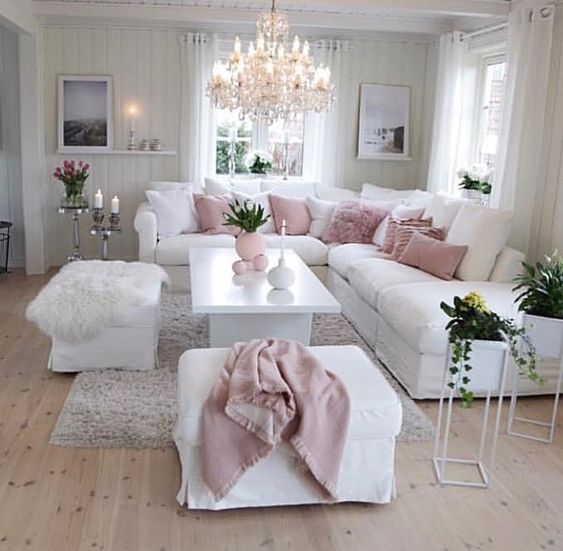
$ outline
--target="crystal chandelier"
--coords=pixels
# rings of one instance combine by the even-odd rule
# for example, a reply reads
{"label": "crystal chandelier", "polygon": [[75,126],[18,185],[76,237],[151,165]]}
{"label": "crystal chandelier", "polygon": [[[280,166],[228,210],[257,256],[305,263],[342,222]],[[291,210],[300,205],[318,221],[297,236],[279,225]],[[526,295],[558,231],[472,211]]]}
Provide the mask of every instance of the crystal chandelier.
{"label": "crystal chandelier", "polygon": [[216,61],[206,92],[215,106],[221,109],[240,110],[240,117],[271,124],[277,119],[290,119],[297,113],[329,111],[335,97],[333,93],[334,86],[331,82],[330,68],[321,66],[315,69],[307,40],[302,46],[297,35],[294,39],[291,48],[288,47],[289,26],[287,15],[277,11],[273,0],[271,11],[260,15],[257,22],[256,43],[251,42],[246,53],[242,53],[242,45],[238,36],[235,40],[233,50],[227,62]]}

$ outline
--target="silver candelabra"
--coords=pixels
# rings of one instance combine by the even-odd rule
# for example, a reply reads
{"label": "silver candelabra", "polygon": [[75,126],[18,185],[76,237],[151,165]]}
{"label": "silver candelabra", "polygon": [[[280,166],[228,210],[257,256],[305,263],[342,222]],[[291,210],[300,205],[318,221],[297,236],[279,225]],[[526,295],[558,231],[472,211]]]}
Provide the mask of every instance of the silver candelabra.
{"label": "silver candelabra", "polygon": [[105,227],[103,224],[105,218],[105,214],[103,208],[94,208],[93,213],[93,219],[94,223],[90,230],[90,234],[101,236],[102,240],[102,247],[101,256],[102,260],[108,260],[109,256],[108,248],[110,235],[121,233],[120,222],[120,217],[119,213],[111,212],[109,216],[109,222]]}

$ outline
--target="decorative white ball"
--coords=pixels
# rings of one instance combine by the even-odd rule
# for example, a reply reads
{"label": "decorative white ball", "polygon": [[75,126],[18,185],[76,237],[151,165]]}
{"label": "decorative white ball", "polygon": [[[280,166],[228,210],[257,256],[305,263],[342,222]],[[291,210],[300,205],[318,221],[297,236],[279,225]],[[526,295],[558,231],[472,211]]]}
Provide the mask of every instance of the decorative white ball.
{"label": "decorative white ball", "polygon": [[295,281],[295,275],[293,271],[285,265],[285,260],[280,258],[277,266],[271,269],[268,273],[267,279],[271,286],[275,289],[286,289],[293,285]]}

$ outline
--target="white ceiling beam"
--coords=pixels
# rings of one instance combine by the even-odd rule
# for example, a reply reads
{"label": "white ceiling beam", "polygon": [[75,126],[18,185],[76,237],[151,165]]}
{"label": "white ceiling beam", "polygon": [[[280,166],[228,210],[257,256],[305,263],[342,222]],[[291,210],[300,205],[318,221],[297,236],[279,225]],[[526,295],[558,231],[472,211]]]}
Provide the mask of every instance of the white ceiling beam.
{"label": "white ceiling beam", "polygon": [[[147,5],[127,5],[96,3],[44,2],[35,2],[35,12],[44,24],[63,24],[132,25],[171,26],[175,28],[182,27],[194,27],[225,32],[255,29],[256,11],[231,8],[214,8],[198,6]],[[424,34],[440,34],[453,29],[453,22],[443,18],[385,14],[369,15],[357,15],[295,11],[290,13],[290,23],[293,28],[316,30],[325,30],[367,32],[398,32]]]}

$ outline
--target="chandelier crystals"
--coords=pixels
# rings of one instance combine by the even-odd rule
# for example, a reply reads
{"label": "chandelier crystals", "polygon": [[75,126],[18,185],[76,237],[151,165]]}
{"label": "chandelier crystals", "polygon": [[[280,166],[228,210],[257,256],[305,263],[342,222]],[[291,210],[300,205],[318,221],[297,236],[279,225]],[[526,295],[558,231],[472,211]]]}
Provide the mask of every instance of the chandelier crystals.
{"label": "chandelier crystals", "polygon": [[213,70],[212,77],[208,84],[207,93],[215,106],[221,109],[240,110],[240,117],[271,124],[277,119],[290,119],[297,113],[329,111],[334,99],[334,86],[331,82],[330,68],[321,66],[315,68],[310,52],[309,42],[305,41],[302,46],[298,36],[294,37],[292,45],[288,48],[289,27],[287,15],[277,11],[273,0],[271,11],[258,16],[257,24],[256,43],[251,42],[246,53],[242,52],[242,45],[238,36],[235,40],[233,50],[227,62],[216,60]]}

